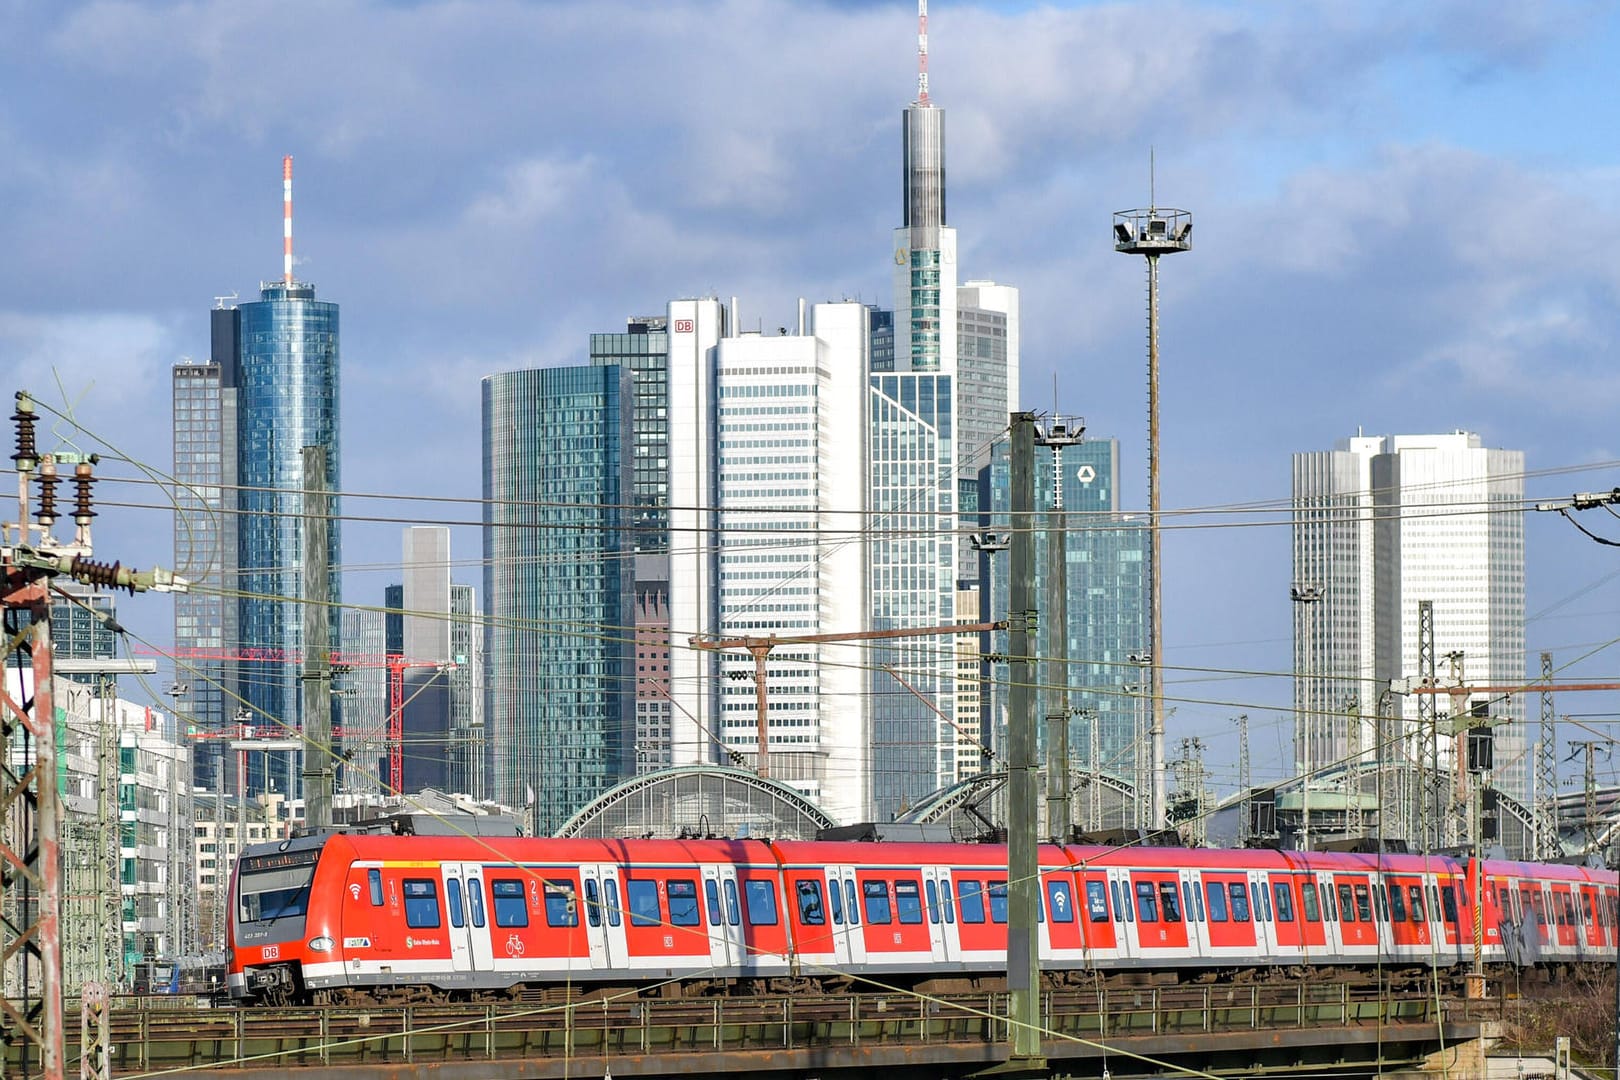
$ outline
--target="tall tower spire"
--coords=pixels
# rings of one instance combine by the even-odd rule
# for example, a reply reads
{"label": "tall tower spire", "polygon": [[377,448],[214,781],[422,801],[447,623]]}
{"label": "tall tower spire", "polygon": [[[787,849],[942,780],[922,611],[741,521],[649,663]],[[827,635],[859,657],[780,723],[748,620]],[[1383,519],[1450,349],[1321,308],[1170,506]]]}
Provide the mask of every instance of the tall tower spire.
{"label": "tall tower spire", "polygon": [[903,110],[902,221],[895,234],[896,269],[895,278],[895,334],[897,370],[950,371],[955,363],[955,235],[947,226],[945,179],[945,112],[930,100],[928,80],[928,0],[918,0],[918,78],[916,99]]}
{"label": "tall tower spire", "polygon": [[927,34],[927,0],[918,0],[918,104],[925,106],[929,104],[927,63],[928,57]]}
{"label": "tall tower spire", "polygon": [[283,161],[284,225],[283,281],[289,285],[294,284],[293,263],[292,202],[292,180],[293,158],[288,154]]}

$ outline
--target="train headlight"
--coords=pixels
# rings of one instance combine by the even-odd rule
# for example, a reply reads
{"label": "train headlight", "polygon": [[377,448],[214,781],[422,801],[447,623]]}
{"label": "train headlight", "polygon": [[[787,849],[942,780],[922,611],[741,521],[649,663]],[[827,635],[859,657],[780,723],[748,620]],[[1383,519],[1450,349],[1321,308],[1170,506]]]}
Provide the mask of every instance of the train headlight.
{"label": "train headlight", "polygon": [[320,936],[310,940],[306,945],[311,951],[318,952],[326,952],[331,951],[333,944],[332,938],[325,936]]}

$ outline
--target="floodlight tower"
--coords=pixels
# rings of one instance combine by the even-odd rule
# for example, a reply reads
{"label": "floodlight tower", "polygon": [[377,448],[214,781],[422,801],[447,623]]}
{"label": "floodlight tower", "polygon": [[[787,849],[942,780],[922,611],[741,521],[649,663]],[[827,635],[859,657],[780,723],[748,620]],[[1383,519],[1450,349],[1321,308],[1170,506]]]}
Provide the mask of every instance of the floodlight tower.
{"label": "floodlight tower", "polygon": [[1158,308],[1158,261],[1162,255],[1189,250],[1192,221],[1190,211],[1157,207],[1150,167],[1150,206],[1113,213],[1115,251],[1147,258],[1148,305],[1147,309],[1149,445],[1149,546],[1148,571],[1150,591],[1149,640],[1150,687],[1148,716],[1151,754],[1151,826],[1157,829],[1165,826],[1166,780],[1165,774],[1160,499]]}

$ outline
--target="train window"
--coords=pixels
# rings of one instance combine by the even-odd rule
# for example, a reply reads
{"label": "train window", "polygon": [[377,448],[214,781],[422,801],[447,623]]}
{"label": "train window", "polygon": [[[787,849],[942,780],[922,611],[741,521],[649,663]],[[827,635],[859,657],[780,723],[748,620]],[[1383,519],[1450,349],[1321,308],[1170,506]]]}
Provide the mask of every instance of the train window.
{"label": "train window", "polygon": [[495,923],[496,927],[526,927],[529,923],[523,885],[519,879],[492,879],[490,883]]}
{"label": "train window", "polygon": [[1385,890],[1374,880],[1371,885],[1374,911],[1376,917],[1379,922],[1389,922],[1389,915],[1387,905],[1387,895]]}
{"label": "train window", "polygon": [[1410,903],[1409,922],[1418,923],[1426,921],[1426,917],[1423,899],[1422,887],[1416,885],[1409,885],[1408,890]]}
{"label": "train window", "polygon": [[1335,922],[1338,918],[1338,914],[1331,884],[1324,880],[1320,885],[1320,893],[1322,904],[1324,922]]}
{"label": "train window", "polygon": [[1136,912],[1138,921],[1142,923],[1153,923],[1158,921],[1157,902],[1153,882],[1139,881],[1134,884],[1136,899]]}
{"label": "train window", "polygon": [[892,916],[887,883],[883,881],[867,881],[862,884],[866,920],[868,924],[882,925],[889,924],[892,920]]}
{"label": "train window", "polygon": [[1537,923],[1546,923],[1546,915],[1542,895],[1539,890],[1529,891],[1530,905]]}
{"label": "train window", "polygon": [[1193,899],[1193,892],[1190,883],[1185,880],[1181,882],[1183,905],[1182,909],[1186,914],[1190,922],[1194,917],[1194,913],[1195,909]]}
{"label": "train window", "polygon": [[1568,892],[1556,894],[1560,905],[1560,925],[1573,925],[1575,922],[1573,901]]}
{"label": "train window", "polygon": [[612,878],[607,878],[604,883],[607,899],[607,910],[608,926],[617,927],[621,922],[621,912],[617,882]]}
{"label": "train window", "polygon": [[707,879],[705,883],[705,892],[707,904],[709,924],[713,926],[719,926],[723,923],[720,904],[718,883],[713,879]]}
{"label": "train window", "polygon": [[1223,923],[1229,921],[1226,899],[1226,889],[1222,883],[1209,881],[1204,883],[1207,896],[1207,909],[1209,921]]}
{"label": "train window", "polygon": [[1240,882],[1231,882],[1228,886],[1229,905],[1232,921],[1237,922],[1250,922],[1250,910],[1248,893],[1244,883]]}
{"label": "train window", "polygon": [[740,921],[737,887],[735,880],[729,878],[724,881],[723,886],[727,917],[727,923],[731,926],[738,926]]}
{"label": "train window", "polygon": [[675,926],[691,927],[702,925],[696,880],[690,879],[671,879],[666,886],[670,923]]}
{"label": "train window", "polygon": [[1513,921],[1515,916],[1511,902],[1509,890],[1499,887],[1497,891],[1497,904],[1500,916]]}
{"label": "train window", "polygon": [[471,915],[472,925],[476,928],[483,928],[485,924],[485,917],[480,881],[476,878],[468,878],[467,883],[467,893]]}
{"label": "train window", "polygon": [[406,925],[411,928],[436,928],[441,925],[437,894],[437,883],[429,879],[407,879],[402,882],[405,901]]}
{"label": "train window", "polygon": [[1102,881],[1091,880],[1086,882],[1088,913],[1091,922],[1106,922],[1109,918],[1109,910],[1106,889]]}
{"label": "train window", "polygon": [[1195,887],[1190,888],[1196,906],[1197,918],[1201,923],[1205,919],[1204,898],[1204,893]]}
{"label": "train window", "polygon": [[1301,883],[1301,890],[1302,906],[1305,920],[1313,923],[1321,921],[1317,887],[1314,881],[1306,880]]}
{"label": "train window", "polygon": [[571,882],[563,881],[545,880],[544,885],[544,902],[548,925],[552,927],[570,927],[579,925],[575,890]]}
{"label": "train window", "polygon": [[384,906],[384,897],[380,869],[369,869],[367,873],[370,899],[372,906]]}
{"label": "train window", "polygon": [[757,926],[774,926],[779,922],[778,909],[774,883],[767,880],[751,880],[744,883],[748,923]]}
{"label": "train window", "polygon": [[826,921],[826,913],[824,908],[820,883],[812,880],[802,879],[795,882],[800,922],[805,925],[824,925]]}
{"label": "train window", "polygon": [[1388,899],[1392,922],[1408,921],[1407,911],[1402,887],[1395,883],[1389,883],[1387,887],[1388,893]]}
{"label": "train window", "polygon": [[1159,889],[1161,905],[1164,921],[1168,923],[1174,923],[1182,921],[1180,902],[1176,883],[1172,881],[1159,882]]}
{"label": "train window", "polygon": [[955,924],[955,916],[952,895],[948,883],[942,882],[940,891],[942,902],[944,919],[947,924]]}
{"label": "train window", "polygon": [[1287,881],[1277,881],[1272,883],[1272,890],[1274,894],[1276,915],[1279,922],[1294,922],[1291,888]]}
{"label": "train window", "polygon": [[1442,907],[1446,921],[1456,923],[1459,918],[1457,901],[1454,887],[1448,884],[1441,889]]}
{"label": "train window", "polygon": [[848,915],[849,925],[859,925],[860,921],[858,907],[856,901],[855,885],[852,879],[844,881],[845,907]]}
{"label": "train window", "polygon": [[462,887],[459,879],[451,878],[446,883],[447,902],[452,927],[459,928],[464,927],[465,923],[462,896]]}
{"label": "train window", "polygon": [[1256,911],[1259,912],[1258,918],[1262,918],[1266,921],[1272,921],[1271,896],[1262,884],[1251,884],[1251,891],[1257,894],[1259,902],[1256,906]]}
{"label": "train window", "polygon": [[598,884],[597,880],[588,878],[584,882],[586,902],[586,914],[589,925],[595,927],[600,926],[602,921],[601,903]]}
{"label": "train window", "polygon": [[1074,916],[1069,884],[1061,880],[1049,880],[1047,884],[1047,897],[1051,912],[1051,920],[1055,923],[1071,923]]}
{"label": "train window", "polygon": [[1003,924],[1007,922],[1008,916],[1008,889],[1006,880],[989,880],[988,885],[988,892],[990,915],[993,922]]}
{"label": "train window", "polygon": [[1594,914],[1592,898],[1590,893],[1583,891],[1581,895],[1583,918],[1584,924],[1589,926],[1593,924],[1594,920]]}
{"label": "train window", "polygon": [[1121,899],[1117,881],[1109,880],[1109,886],[1113,907],[1113,916],[1115,922],[1126,921],[1129,917],[1129,904],[1121,904]]}
{"label": "train window", "polygon": [[914,925],[921,924],[923,920],[922,900],[918,882],[914,879],[904,879],[895,881],[895,902],[897,919],[901,924]]}
{"label": "train window", "polygon": [[1437,888],[1433,883],[1428,886],[1429,911],[1432,918],[1438,918],[1438,913],[1440,910],[1440,906]]}
{"label": "train window", "polygon": [[1338,883],[1336,888],[1338,903],[1338,914],[1340,922],[1352,922],[1356,921],[1353,896],[1350,885],[1343,883]]}
{"label": "train window", "polygon": [[1357,919],[1362,922],[1372,922],[1373,918],[1369,890],[1367,884],[1354,884],[1354,896]]}
{"label": "train window", "polygon": [[940,920],[937,885],[933,879],[927,879],[925,884],[926,903],[930,924],[938,924]]}
{"label": "train window", "polygon": [[658,926],[663,922],[658,894],[657,883],[651,880],[627,880],[625,885],[630,925],[634,927]]}
{"label": "train window", "polygon": [[985,920],[985,910],[982,892],[983,887],[981,882],[973,879],[964,879],[958,882],[958,897],[962,923],[982,924]]}
{"label": "train window", "polygon": [[833,879],[828,885],[828,894],[833,922],[837,925],[843,925],[843,912],[842,895],[838,879]]}

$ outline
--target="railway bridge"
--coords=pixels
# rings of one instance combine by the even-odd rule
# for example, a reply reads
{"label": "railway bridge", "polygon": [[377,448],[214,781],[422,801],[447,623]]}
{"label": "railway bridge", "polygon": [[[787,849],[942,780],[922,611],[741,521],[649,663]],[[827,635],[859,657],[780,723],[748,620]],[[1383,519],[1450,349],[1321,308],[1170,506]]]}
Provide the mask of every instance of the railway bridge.
{"label": "railway bridge", "polygon": [[[241,1080],[283,1071],[301,1080],[545,1080],[552,1078],[748,1075],[752,1080],[793,1077],[955,1078],[974,1075],[1007,1060],[1009,1007],[1004,992],[934,996],[868,992],[850,995],[691,1000],[538,1000],[522,1004],[270,1009],[175,1007],[122,1008],[111,1011],[110,1076],[138,1077],[180,1072],[197,1080]],[[1044,1075],[1138,1077],[1182,1075],[1245,1076],[1303,1069],[1322,1076],[1398,1075],[1445,1058],[1452,1076],[1478,1075],[1464,1065],[1499,1019],[1501,1003],[1412,994],[1383,994],[1343,983],[1051,991],[1042,999]],[[4,1076],[29,1075],[12,1047]],[[78,1046],[69,1045],[69,1063],[78,1060]]]}

